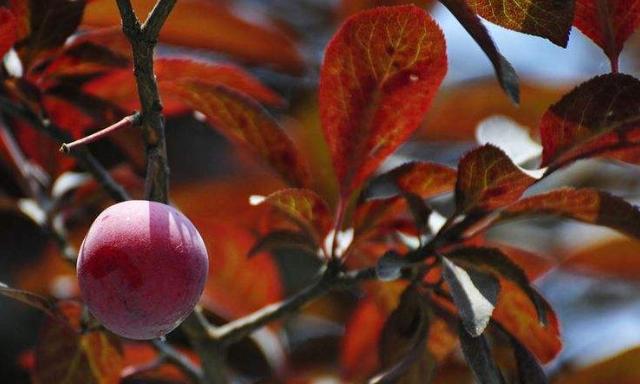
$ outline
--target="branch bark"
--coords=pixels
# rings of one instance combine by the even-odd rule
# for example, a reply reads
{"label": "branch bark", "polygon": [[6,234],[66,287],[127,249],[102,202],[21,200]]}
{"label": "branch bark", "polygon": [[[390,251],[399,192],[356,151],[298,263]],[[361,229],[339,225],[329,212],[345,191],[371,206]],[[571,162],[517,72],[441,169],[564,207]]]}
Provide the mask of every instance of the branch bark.
{"label": "branch bark", "polygon": [[260,328],[273,321],[295,312],[311,301],[335,289],[344,289],[364,280],[376,278],[375,266],[368,268],[347,273],[341,273],[330,267],[325,269],[314,283],[292,296],[280,302],[269,305],[251,314],[219,327],[210,327],[209,332],[209,337],[226,347],[241,340]]}
{"label": "branch bark", "polygon": [[145,185],[145,197],[150,200],[167,203],[169,194],[169,170],[166,149],[163,109],[153,68],[153,56],[159,32],[177,0],[159,0],[148,16],[146,22],[141,26],[139,21],[135,14],[130,0],[116,0],[121,15],[123,32],[127,36],[132,48],[134,71],[141,108],[141,126],[146,146],[147,171]]}

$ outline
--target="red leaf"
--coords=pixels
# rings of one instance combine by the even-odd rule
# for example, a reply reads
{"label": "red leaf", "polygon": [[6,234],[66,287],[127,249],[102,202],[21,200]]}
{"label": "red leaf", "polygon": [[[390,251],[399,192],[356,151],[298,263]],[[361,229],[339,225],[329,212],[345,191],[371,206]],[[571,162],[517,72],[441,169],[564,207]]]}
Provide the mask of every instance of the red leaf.
{"label": "red leaf", "polygon": [[215,128],[232,140],[245,146],[279,173],[281,177],[291,185],[297,187],[303,187],[309,184],[309,175],[306,162],[297,150],[292,141],[260,105],[249,98],[224,86],[214,86],[200,81],[190,80],[185,80],[171,84],[171,88],[176,96],[192,108],[201,112],[206,116]]}
{"label": "red leaf", "polygon": [[288,216],[295,223],[299,225],[312,234],[317,243],[321,244],[333,226],[333,218],[328,206],[322,198],[313,191],[306,189],[285,189],[276,192],[266,197],[262,204],[271,206]]}
{"label": "red leaf", "polygon": [[601,47],[610,60],[612,71],[617,73],[618,65],[618,58],[625,42],[640,24],[640,1],[636,0],[576,0],[575,11],[574,25],[579,29],[600,47]]}
{"label": "red leaf", "polygon": [[16,138],[20,146],[27,158],[42,167],[50,176],[55,177],[66,171],[70,170],[75,164],[74,159],[59,152],[59,144],[48,136],[32,127],[19,121],[15,121],[12,125],[15,131]]}
{"label": "red leaf", "polygon": [[401,196],[396,196],[388,198],[369,200],[357,206],[355,211],[353,220],[354,236],[354,243],[377,235],[387,234],[401,228],[409,227],[414,228],[413,220],[408,214],[406,202]]}
{"label": "red leaf", "polygon": [[401,191],[414,194],[424,199],[427,199],[443,193],[451,192],[455,188],[456,172],[455,170],[446,166],[434,163],[422,162],[411,162],[396,168],[388,173],[393,177],[396,184]]}
{"label": "red leaf", "polygon": [[59,47],[75,32],[79,25],[85,8],[86,1],[52,0],[23,0],[21,5],[19,1],[14,2],[13,6],[18,16],[24,18],[28,26],[28,32],[20,42],[18,51],[21,57],[23,65],[29,66],[34,58],[41,52]]}
{"label": "red leaf", "polygon": [[70,134],[75,139],[81,138],[89,127],[90,128],[94,122],[93,118],[82,111],[82,109],[68,101],[58,97],[48,95],[43,98],[42,103],[50,119],[59,127]]}
{"label": "red leaf", "polygon": [[509,204],[519,199],[526,189],[537,180],[519,169],[503,151],[493,145],[487,144],[468,153],[460,160],[458,168],[458,176],[456,186],[456,206],[459,213],[467,212],[475,210],[482,211],[489,211]]}
{"label": "red leaf", "polygon": [[597,156],[603,154],[616,158],[616,151],[632,148],[640,144],[640,81],[629,75],[617,74],[609,74],[596,77],[580,85],[551,107],[544,115],[540,125],[540,129],[543,148],[543,166],[549,166],[551,171],[581,158]]}
{"label": "red leaf", "polygon": [[421,7],[427,7],[434,3],[432,0],[416,0],[412,1],[408,0],[343,0],[340,2],[339,13],[339,17],[344,18],[350,16],[366,9],[384,6],[389,6],[409,4],[414,4]]}
{"label": "red leaf", "polygon": [[574,0],[568,0],[466,0],[469,5],[482,17],[503,27],[525,33],[543,37],[562,47],[566,47],[568,40],[574,13]]}
{"label": "red leaf", "polygon": [[120,28],[105,28],[97,30],[88,31],[71,39],[63,48],[59,55],[49,63],[44,71],[39,77],[38,81],[40,87],[47,88],[53,85],[59,80],[66,77],[96,74],[117,68],[126,68],[130,66],[131,58],[131,47]]}
{"label": "red leaf", "polygon": [[[161,94],[164,102],[173,103],[183,101],[172,93],[172,85],[197,81],[202,84],[207,84],[213,87],[222,85],[243,93],[263,103],[275,106],[281,106],[285,103],[282,98],[274,92],[262,85],[259,81],[239,67],[227,64],[222,64],[199,60],[194,60],[182,58],[165,58],[157,58],[154,62],[154,70],[158,81]],[[85,91],[90,94],[117,104],[125,110],[132,110],[139,109],[139,102],[135,80],[132,71],[128,68],[114,70],[84,86]]]}
{"label": "red leaf", "polygon": [[[160,41],[171,44],[211,50],[226,53],[252,64],[270,64],[279,69],[295,73],[300,72],[303,67],[302,59],[291,39],[285,34],[267,23],[250,22],[240,17],[222,0],[179,0],[175,6],[160,33]],[[119,26],[121,22],[115,1],[110,0],[92,0],[87,6],[83,20],[83,25],[94,27]],[[133,4],[137,14],[143,20],[156,2],[155,0],[134,0]]]}
{"label": "red leaf", "polygon": [[5,8],[0,8],[0,57],[3,57],[8,50],[13,46],[17,38],[17,34],[16,32],[17,26],[15,17],[13,13],[9,10]]}
{"label": "red leaf", "polygon": [[386,318],[389,314],[379,308],[375,301],[370,299],[360,300],[357,306],[346,325],[345,334],[342,341],[340,361],[343,372],[343,376],[348,380],[364,379],[375,373],[379,366],[378,357],[378,353],[374,352],[378,349],[378,340],[382,331]]}
{"label": "red leaf", "polygon": [[506,208],[497,220],[504,220],[539,215],[552,215],[570,218],[591,224],[606,226],[631,236],[640,238],[640,210],[634,206],[622,199],[607,193],[593,189],[578,189],[564,188],[526,198],[519,201]]}
{"label": "red leaf", "polygon": [[365,11],[348,19],[336,34],[327,47],[321,73],[319,95],[321,120],[341,189],[341,196],[347,197],[373,173],[384,159],[409,137],[423,118],[446,72],[447,67],[444,37],[439,28],[425,11],[413,6],[398,6]]}

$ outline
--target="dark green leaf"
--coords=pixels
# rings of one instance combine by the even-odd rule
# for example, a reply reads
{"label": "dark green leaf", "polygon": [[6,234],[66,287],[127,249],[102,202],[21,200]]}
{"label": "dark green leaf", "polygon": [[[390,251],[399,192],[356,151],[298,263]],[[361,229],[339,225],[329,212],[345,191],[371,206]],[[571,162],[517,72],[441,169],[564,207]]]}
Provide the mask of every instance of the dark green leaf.
{"label": "dark green leaf", "polygon": [[508,61],[501,55],[486,28],[476,14],[465,0],[439,0],[458,20],[489,58],[494,68],[496,75],[501,86],[505,92],[515,104],[519,104],[519,79],[514,69]]}
{"label": "dark green leaf", "polygon": [[638,164],[640,141],[640,81],[632,76],[618,73],[612,73],[595,77],[581,84],[563,97],[549,108],[540,121],[540,134],[543,147],[542,166],[548,166],[547,174],[580,159],[601,156],[617,159]]}
{"label": "dark green leaf", "polygon": [[531,285],[523,270],[498,249],[494,248],[470,247],[453,250],[445,256],[454,261],[473,264],[479,266],[486,266],[494,270],[505,278],[512,281],[516,284],[524,291],[536,308],[537,314],[540,322],[546,325],[547,319],[546,309],[544,301],[539,294]]}
{"label": "dark green leaf", "polygon": [[40,310],[53,317],[58,317],[59,315],[56,310],[54,304],[48,299],[39,295],[26,291],[9,287],[3,283],[0,283],[0,295],[2,295],[17,300],[30,306]]}
{"label": "dark green leaf", "polygon": [[430,208],[420,196],[410,193],[404,192],[403,196],[407,202],[407,204],[412,215],[417,229],[420,234],[430,232],[429,223],[429,218],[432,212],[431,208]]}
{"label": "dark green leaf", "polygon": [[263,251],[275,251],[287,249],[297,250],[312,254],[315,254],[317,247],[309,236],[302,232],[291,231],[287,230],[275,230],[257,240],[247,255],[251,257]]}
{"label": "dark green leaf", "polygon": [[604,226],[614,229],[633,237],[640,238],[640,209],[624,200],[608,193],[588,188],[577,189],[571,188],[563,188],[525,198],[511,205],[504,210],[496,220],[501,221],[518,218],[545,215],[551,215],[569,218],[592,224]]}
{"label": "dark green leaf", "polygon": [[62,45],[70,35],[74,33],[78,27],[82,18],[83,12],[86,4],[86,0],[23,0],[28,2],[30,32],[24,40],[18,43],[19,51],[24,54],[22,58],[28,62],[33,58],[33,54],[41,51],[58,47]]}
{"label": "dark green leaf", "polygon": [[459,311],[460,316],[465,328],[469,334],[475,337],[481,335],[488,324],[496,304],[500,286],[496,278],[489,274],[475,270],[470,268],[466,270],[456,265],[445,257],[442,257],[443,272],[443,276],[449,287],[455,304]]}
{"label": "dark green leaf", "polygon": [[516,31],[543,37],[562,47],[566,47],[569,39],[569,35],[574,14],[574,0],[465,0],[472,7],[474,12],[491,22],[506,28]]}
{"label": "dark green leaf", "polygon": [[513,337],[510,337],[511,342],[514,352],[515,357],[517,362],[519,381],[520,384],[547,384],[548,380],[542,368],[536,359],[527,348],[523,346],[518,340]]}
{"label": "dark green leaf", "polygon": [[380,341],[380,358],[384,371],[370,380],[369,383],[410,382],[414,382],[413,377],[417,375],[422,382],[428,382],[428,377],[433,368],[433,359],[429,359],[426,347],[426,340],[429,328],[429,322],[426,305],[421,295],[413,286],[409,286],[403,293],[398,306],[390,315],[383,328]]}
{"label": "dark green leaf", "polygon": [[466,360],[471,368],[477,381],[482,384],[505,384],[504,379],[496,363],[493,358],[488,344],[486,338],[482,335],[475,337],[469,335],[462,323],[459,323],[459,336],[462,350]]}

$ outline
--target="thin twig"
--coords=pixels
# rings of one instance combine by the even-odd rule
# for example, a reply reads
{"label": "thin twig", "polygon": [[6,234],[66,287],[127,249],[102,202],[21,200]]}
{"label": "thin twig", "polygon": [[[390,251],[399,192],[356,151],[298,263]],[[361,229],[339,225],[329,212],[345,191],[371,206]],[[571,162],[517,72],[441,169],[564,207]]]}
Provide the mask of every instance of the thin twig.
{"label": "thin twig", "polygon": [[46,197],[43,192],[39,181],[34,175],[31,169],[33,167],[24,155],[15,138],[11,133],[2,118],[0,116],[0,142],[4,143],[8,153],[12,160],[20,176],[18,182],[26,195],[32,197],[41,206]]}
{"label": "thin twig", "polygon": [[196,365],[191,362],[186,356],[175,349],[169,344],[167,342],[156,339],[151,342],[151,343],[161,354],[166,360],[174,365],[178,368],[195,383],[204,383],[202,370]]}
{"label": "thin twig", "polygon": [[141,28],[144,34],[149,38],[157,39],[159,33],[175,4],[177,0],[170,0],[168,1],[158,1],[148,17],[144,24]]}
{"label": "thin twig", "polygon": [[63,143],[60,149],[61,152],[67,153],[71,152],[80,146],[84,146],[99,140],[118,130],[130,127],[138,122],[139,118],[139,114],[136,113],[125,117],[116,123],[110,126],[100,130],[90,135],[77,140],[70,143]]}
{"label": "thin twig", "polygon": [[[72,137],[66,132],[56,125],[46,119],[42,119],[35,113],[29,109],[21,105],[15,103],[6,97],[0,96],[0,111],[14,117],[28,122],[35,128],[46,134],[60,144],[67,142],[72,141]],[[91,153],[85,148],[79,148],[71,153],[83,168],[93,175],[96,180],[109,195],[116,201],[123,201],[131,199],[128,193],[113,179],[109,173]]]}

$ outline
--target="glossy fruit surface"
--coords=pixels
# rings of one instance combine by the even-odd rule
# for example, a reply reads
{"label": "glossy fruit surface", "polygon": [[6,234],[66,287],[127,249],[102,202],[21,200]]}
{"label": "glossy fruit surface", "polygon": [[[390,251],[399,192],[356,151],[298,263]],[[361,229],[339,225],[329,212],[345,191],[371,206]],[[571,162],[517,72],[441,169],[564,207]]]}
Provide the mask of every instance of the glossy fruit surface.
{"label": "glossy fruit surface", "polygon": [[77,274],[83,299],[91,312],[106,328],[123,337],[134,339],[152,339],[170,332],[190,313],[201,295],[208,271],[208,257],[204,243],[197,229],[184,215],[168,205],[142,200],[133,200],[116,204],[104,210],[92,224],[81,246],[77,263]]}

